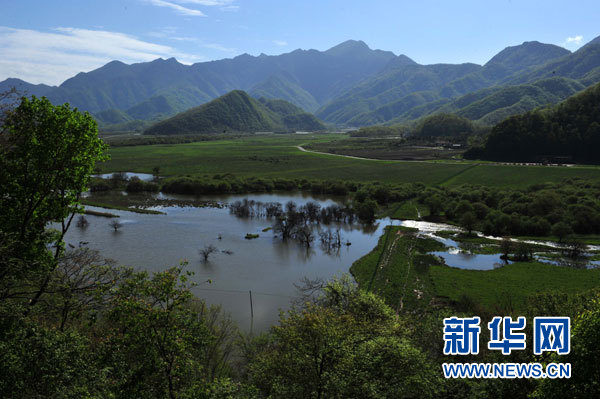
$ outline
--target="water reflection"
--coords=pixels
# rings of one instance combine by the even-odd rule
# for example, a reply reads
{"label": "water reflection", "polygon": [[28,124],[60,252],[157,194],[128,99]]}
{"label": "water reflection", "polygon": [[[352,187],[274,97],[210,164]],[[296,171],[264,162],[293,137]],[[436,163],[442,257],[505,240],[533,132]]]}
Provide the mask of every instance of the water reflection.
{"label": "water reflection", "polygon": [[[195,280],[200,283],[210,279],[214,282],[209,286],[196,287],[195,294],[206,299],[210,303],[222,305],[224,310],[230,313],[243,329],[249,330],[250,322],[248,291],[252,290],[254,302],[254,331],[265,330],[278,319],[278,308],[288,308],[290,299],[297,295],[293,284],[304,277],[328,279],[347,272],[353,262],[373,249],[389,220],[383,220],[373,226],[366,228],[356,225],[331,224],[325,228],[340,228],[344,242],[349,241],[353,245],[341,247],[337,253],[323,251],[316,240],[308,250],[293,240],[284,241],[274,237],[273,231],[262,232],[273,223],[262,218],[242,219],[232,216],[227,208],[209,208],[166,206],[162,208],[164,215],[140,214],[115,210],[109,211],[120,216],[119,220],[123,225],[115,235],[109,225],[110,219],[88,215],[89,224],[86,229],[71,228],[66,238],[67,242],[77,246],[80,241],[89,242],[88,246],[121,264],[152,271],[163,270],[184,260],[189,261],[188,269],[195,271]],[[251,198],[262,201],[275,201],[283,203],[292,200],[300,204],[315,199],[309,196],[294,195],[262,194]],[[210,255],[207,262],[203,262],[198,251],[206,245],[213,245],[219,250]],[[247,196],[205,197],[211,201],[239,199]],[[332,199],[318,200],[322,207],[336,202]],[[244,239],[247,233],[258,234],[258,238],[250,240]],[[189,201],[198,199],[180,196],[179,199]],[[92,208],[101,211],[107,210]]]}
{"label": "water reflection", "polygon": [[[150,174],[143,173],[127,172],[123,172],[122,174],[126,179],[130,179],[133,177],[138,177],[140,180],[145,181],[151,181],[154,179],[154,175]],[[93,177],[98,177],[104,179],[110,179],[113,177],[113,173],[107,173],[105,174],[93,175]]]}

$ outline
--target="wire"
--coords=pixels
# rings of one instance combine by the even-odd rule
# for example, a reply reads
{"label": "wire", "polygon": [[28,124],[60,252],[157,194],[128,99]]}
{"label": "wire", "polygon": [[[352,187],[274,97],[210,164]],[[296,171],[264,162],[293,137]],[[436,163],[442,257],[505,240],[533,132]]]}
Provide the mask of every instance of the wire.
{"label": "wire", "polygon": [[[242,293],[246,294],[250,291],[242,290],[234,290],[218,289],[196,288],[197,290],[206,291],[220,292],[229,293]],[[255,295],[275,296],[279,297],[290,298],[301,298],[298,296],[293,296],[277,294],[269,293],[264,293],[260,292],[252,291],[252,294]]]}

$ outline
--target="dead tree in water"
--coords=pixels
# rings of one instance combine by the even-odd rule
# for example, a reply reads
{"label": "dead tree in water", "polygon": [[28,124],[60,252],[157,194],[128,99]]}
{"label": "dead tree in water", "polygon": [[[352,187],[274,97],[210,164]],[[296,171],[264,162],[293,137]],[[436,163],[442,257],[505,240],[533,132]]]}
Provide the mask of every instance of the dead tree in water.
{"label": "dead tree in water", "polygon": [[331,230],[321,231],[319,235],[321,243],[322,248],[327,251],[340,248],[342,244],[341,239],[340,229],[339,228],[334,231]]}
{"label": "dead tree in water", "polygon": [[204,249],[199,250],[200,255],[202,256],[204,261],[207,262],[210,255],[213,253],[217,252],[217,248],[213,245],[208,245],[203,248]]}
{"label": "dead tree in water", "polygon": [[283,240],[293,237],[298,226],[298,219],[294,218],[295,217],[289,218],[291,217],[280,216],[276,221],[273,227],[273,231],[281,236]]}
{"label": "dead tree in water", "polygon": [[88,227],[89,223],[85,216],[81,215],[80,215],[76,223],[76,227],[77,227],[82,229]]}
{"label": "dead tree in water", "polygon": [[121,228],[123,225],[118,220],[114,219],[108,225],[114,229],[114,232],[117,232],[119,228]]}
{"label": "dead tree in water", "polygon": [[306,225],[296,230],[295,235],[295,237],[301,244],[307,248],[310,248],[311,245],[314,240],[314,235],[310,226]]}

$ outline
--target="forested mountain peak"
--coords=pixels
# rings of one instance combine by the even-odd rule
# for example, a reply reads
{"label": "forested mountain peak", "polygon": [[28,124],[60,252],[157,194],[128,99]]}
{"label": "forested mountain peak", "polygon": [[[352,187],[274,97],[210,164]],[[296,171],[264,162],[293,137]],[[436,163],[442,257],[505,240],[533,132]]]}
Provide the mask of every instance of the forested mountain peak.
{"label": "forested mountain peak", "polygon": [[222,133],[237,132],[250,133],[264,131],[292,131],[301,130],[312,131],[321,130],[326,127],[312,115],[305,112],[298,107],[283,100],[260,99],[256,101],[245,92],[240,90],[234,90],[207,103],[178,114],[173,117],[157,123],[149,128],[145,133],[166,135],[179,134]]}
{"label": "forested mountain peak", "polygon": [[570,51],[556,45],[541,43],[537,41],[527,41],[519,45],[507,47],[491,59],[486,65],[499,64],[512,69],[520,69],[534,65],[539,65],[550,60],[570,54]]}
{"label": "forested mountain peak", "polygon": [[393,52],[380,50],[374,50],[369,47],[364,41],[360,40],[347,40],[325,51],[324,53],[330,56],[359,56],[365,54],[382,53],[390,57],[394,56]]}

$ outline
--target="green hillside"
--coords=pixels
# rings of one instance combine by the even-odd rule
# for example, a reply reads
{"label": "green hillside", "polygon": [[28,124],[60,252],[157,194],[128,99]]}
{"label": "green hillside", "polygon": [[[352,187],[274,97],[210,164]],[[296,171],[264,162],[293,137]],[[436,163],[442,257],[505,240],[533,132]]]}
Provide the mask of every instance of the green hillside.
{"label": "green hillside", "polygon": [[576,79],[583,79],[594,70],[600,67],[600,42],[593,41],[573,53],[549,62],[543,65],[529,69],[507,80],[506,83],[524,83],[555,76],[561,76]]}
{"label": "green hillside", "polygon": [[476,128],[470,120],[453,114],[438,113],[427,117],[417,124],[414,135],[418,136],[427,137],[454,136],[467,136],[475,132]]}
{"label": "green hillside", "polygon": [[421,91],[417,92],[411,93],[395,101],[378,108],[372,111],[359,114],[354,117],[347,122],[349,126],[364,126],[384,123],[393,119],[398,115],[402,115],[420,105],[429,104],[440,99],[438,93],[431,91]]}
{"label": "green hillside", "polygon": [[527,84],[512,86],[503,86],[476,92],[460,98],[440,108],[441,112],[452,112],[471,120],[478,121],[486,125],[494,125],[510,116],[526,112],[535,108],[555,104],[584,89],[584,85],[573,79],[558,77],[554,77]]}
{"label": "green hillside", "polygon": [[146,130],[145,134],[161,134],[161,135],[214,133],[276,131],[274,132],[302,130],[311,131],[321,130],[326,127],[312,115],[306,113],[298,107],[283,100],[273,100],[267,99],[255,100],[243,91],[235,90],[210,102],[178,114],[173,117],[157,123]]}
{"label": "green hillside", "polygon": [[[451,81],[480,69],[480,66],[473,64],[465,64],[455,65],[447,64],[425,65],[412,64],[408,65],[401,64],[392,68],[387,69],[350,90],[332,102],[317,111],[317,116],[326,121],[338,124],[346,124],[350,125],[350,121],[358,115],[374,111],[379,108],[402,99],[412,93],[426,91],[437,91]],[[370,120],[365,124],[371,124]]]}
{"label": "green hillside", "polygon": [[543,65],[547,61],[570,55],[569,51],[561,47],[550,44],[545,44],[535,41],[529,41],[517,46],[511,46],[506,48],[492,58],[484,67],[499,66],[502,70],[502,74],[506,76],[533,66]]}
{"label": "green hillside", "polygon": [[572,97],[554,107],[540,110],[536,110],[508,118],[494,127],[483,149],[474,149],[465,154],[466,157],[506,161],[538,161],[560,159],[561,161],[587,163],[600,163],[600,154],[598,150],[600,146],[600,83]]}
{"label": "green hillside", "polygon": [[110,109],[108,110],[102,111],[94,114],[94,116],[99,123],[100,126],[107,125],[120,124],[128,122],[132,120],[132,118],[124,112],[117,109]]}
{"label": "green hillside", "polygon": [[167,97],[163,95],[153,97],[139,104],[130,108],[126,112],[127,114],[135,119],[150,120],[157,118],[169,116],[176,114],[180,109]]}
{"label": "green hillside", "polygon": [[271,76],[264,81],[258,84],[249,90],[249,94],[256,98],[262,98],[260,97],[282,99],[300,106],[301,108],[310,112],[314,112],[319,106],[317,100],[308,92],[295,82],[293,82],[291,77],[285,76],[282,74],[276,74]]}

